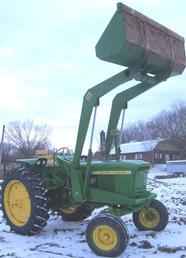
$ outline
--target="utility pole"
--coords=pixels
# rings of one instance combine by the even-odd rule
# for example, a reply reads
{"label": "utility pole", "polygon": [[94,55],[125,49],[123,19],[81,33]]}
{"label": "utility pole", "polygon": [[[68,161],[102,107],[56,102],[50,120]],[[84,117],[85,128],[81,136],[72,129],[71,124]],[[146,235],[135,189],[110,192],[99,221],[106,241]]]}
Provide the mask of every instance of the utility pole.
{"label": "utility pole", "polygon": [[5,125],[3,125],[2,132],[1,142],[0,147],[0,166],[2,164],[2,160],[4,149],[4,143],[5,129]]}

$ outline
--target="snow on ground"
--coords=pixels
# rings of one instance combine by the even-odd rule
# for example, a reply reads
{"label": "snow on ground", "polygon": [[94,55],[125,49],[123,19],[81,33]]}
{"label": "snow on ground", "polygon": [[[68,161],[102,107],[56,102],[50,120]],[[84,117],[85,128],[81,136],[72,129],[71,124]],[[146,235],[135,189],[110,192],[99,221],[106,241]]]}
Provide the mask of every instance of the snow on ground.
{"label": "snow on ground", "polygon": [[[158,167],[150,172],[149,187],[158,194],[158,199],[162,201],[169,209],[170,217],[169,223],[166,229],[162,232],[139,232],[133,224],[130,215],[123,217],[123,219],[127,226],[129,231],[130,237],[129,245],[125,252],[120,256],[123,258],[156,258],[186,258],[186,178],[178,178],[155,180],[154,175],[160,172]],[[21,236],[11,232],[9,228],[6,224],[2,216],[2,212],[0,210],[0,257],[35,258],[35,257],[46,258],[93,258],[97,257],[89,248],[85,240],[85,234],[84,234],[88,221],[84,221],[80,223],[70,223],[64,222],[58,217],[51,217],[46,228],[38,235],[30,237]]]}

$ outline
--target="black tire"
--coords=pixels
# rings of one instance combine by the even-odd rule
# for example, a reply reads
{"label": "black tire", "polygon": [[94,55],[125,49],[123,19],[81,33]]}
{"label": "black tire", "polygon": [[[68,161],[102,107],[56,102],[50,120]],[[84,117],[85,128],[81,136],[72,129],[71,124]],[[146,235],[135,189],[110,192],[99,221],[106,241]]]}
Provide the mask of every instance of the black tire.
{"label": "black tire", "polygon": [[[133,221],[135,225],[139,230],[146,231],[150,230],[155,231],[160,231],[164,230],[168,223],[168,212],[166,207],[159,201],[154,199],[151,203],[148,208],[144,208],[138,211],[133,213]],[[143,221],[146,220],[146,222]]]}
{"label": "black tire", "polygon": [[[105,214],[100,214],[91,220],[87,226],[86,235],[87,242],[89,246],[94,253],[99,256],[114,257],[121,255],[126,248],[128,244],[129,240],[129,237],[128,232],[122,220],[121,219],[110,214],[109,215]],[[111,235],[109,235],[109,233],[105,232],[106,240],[101,238],[104,237],[104,232],[97,233],[100,231],[103,226],[103,231],[105,226],[106,227],[112,231]],[[98,234],[100,234],[100,238],[99,238]],[[112,234],[115,234],[113,238]]]}
{"label": "black tire", "polygon": [[83,206],[80,206],[74,209],[72,209],[72,212],[65,212],[65,209],[60,211],[63,220],[66,221],[72,221],[76,222],[81,221],[85,219],[91,215],[92,209],[91,210],[88,206],[84,205],[81,205]]}
{"label": "black tire", "polygon": [[[47,191],[41,178],[39,175],[31,171],[25,169],[23,170],[19,170],[6,177],[2,185],[2,209],[6,220],[8,225],[10,226],[11,230],[19,234],[26,235],[33,235],[39,233],[46,225],[49,217],[48,212],[48,208]],[[8,209],[7,211],[5,200],[6,190],[9,185],[15,180],[22,184],[25,188],[28,193],[30,206],[30,214],[26,222],[22,225],[16,225],[13,220],[8,214]]]}

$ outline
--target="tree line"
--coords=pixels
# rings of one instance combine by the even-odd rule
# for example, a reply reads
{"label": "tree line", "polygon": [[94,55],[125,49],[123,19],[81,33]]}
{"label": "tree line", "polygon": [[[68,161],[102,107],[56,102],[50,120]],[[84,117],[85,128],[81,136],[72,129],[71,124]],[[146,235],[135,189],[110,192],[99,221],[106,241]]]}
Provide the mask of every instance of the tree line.
{"label": "tree line", "polygon": [[123,131],[122,136],[122,143],[133,141],[139,141],[150,140],[159,138],[172,140],[179,147],[182,152],[182,156],[185,157],[186,155],[186,103],[182,102],[175,105],[169,110],[163,111],[159,113],[159,114],[148,121],[139,121],[136,123],[129,126]]}
{"label": "tree line", "polygon": [[[172,140],[179,148],[182,152],[183,159],[186,157],[186,103],[181,102],[175,105],[169,110],[163,111],[148,121],[139,121],[125,128],[122,134],[122,143],[133,141],[139,141],[150,140],[159,138]],[[36,150],[43,150],[50,149],[51,146],[50,141],[50,133],[51,129],[46,125],[39,125],[31,121],[15,121],[10,123],[6,126],[5,141],[3,155],[4,159],[7,160],[13,157],[27,158],[31,157],[35,154]]]}

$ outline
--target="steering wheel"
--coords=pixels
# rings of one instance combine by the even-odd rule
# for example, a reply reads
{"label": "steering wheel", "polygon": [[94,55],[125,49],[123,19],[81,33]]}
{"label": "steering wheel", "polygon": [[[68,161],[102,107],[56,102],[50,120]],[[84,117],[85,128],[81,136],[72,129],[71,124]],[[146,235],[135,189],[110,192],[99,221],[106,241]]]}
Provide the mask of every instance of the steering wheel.
{"label": "steering wheel", "polygon": [[[67,154],[71,155],[70,154],[70,151],[68,147],[62,147],[58,149],[57,148],[56,154],[60,154],[64,159],[65,160],[70,160],[67,158]],[[65,152],[66,150],[66,154]]]}
{"label": "steering wheel", "polygon": [[45,158],[39,158],[36,163],[37,166],[41,166],[45,167],[47,164],[47,159]]}

